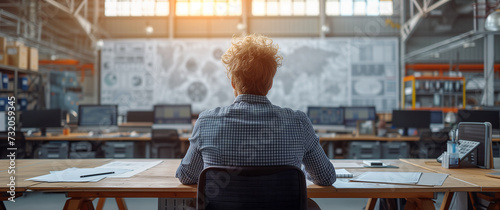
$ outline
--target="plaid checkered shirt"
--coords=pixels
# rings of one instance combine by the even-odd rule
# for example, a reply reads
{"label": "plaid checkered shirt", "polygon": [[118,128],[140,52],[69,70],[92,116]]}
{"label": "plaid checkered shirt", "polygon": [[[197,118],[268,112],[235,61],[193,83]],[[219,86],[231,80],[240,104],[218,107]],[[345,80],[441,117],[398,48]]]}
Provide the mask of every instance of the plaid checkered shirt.
{"label": "plaid checkered shirt", "polygon": [[302,168],[309,180],[318,185],[332,185],[336,179],[334,167],[327,157],[319,143],[319,138],[315,133],[310,121],[304,112],[279,107],[272,104],[266,96],[250,95],[238,95],[231,106],[217,108],[205,111],[201,113],[194,127],[188,151],[177,170],[176,177],[184,184],[196,184],[201,171],[205,168],[211,166],[260,166],[289,165]]}

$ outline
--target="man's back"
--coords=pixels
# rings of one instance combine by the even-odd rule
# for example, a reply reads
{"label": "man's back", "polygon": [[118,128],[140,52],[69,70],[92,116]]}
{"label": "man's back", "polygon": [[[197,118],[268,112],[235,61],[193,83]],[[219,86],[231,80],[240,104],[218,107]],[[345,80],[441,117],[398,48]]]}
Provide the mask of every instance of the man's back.
{"label": "man's back", "polygon": [[184,183],[193,183],[203,168],[216,165],[231,166],[252,166],[289,165],[299,167],[303,164],[314,183],[325,185],[329,185],[335,181],[335,173],[333,167],[319,145],[319,141],[306,115],[302,112],[278,107],[271,104],[265,96],[247,95],[239,95],[232,105],[203,112],[200,116],[193,131],[193,135],[190,139],[190,147],[177,172],[177,177]]}
{"label": "man's back", "polygon": [[305,147],[309,147],[312,142],[305,142],[304,127],[300,117],[300,113],[272,105],[265,97],[250,95],[243,95],[230,106],[207,111],[200,116],[201,136],[199,143],[199,147],[201,151],[205,167],[215,165],[259,166],[268,165],[291,165],[300,167],[305,150]]}

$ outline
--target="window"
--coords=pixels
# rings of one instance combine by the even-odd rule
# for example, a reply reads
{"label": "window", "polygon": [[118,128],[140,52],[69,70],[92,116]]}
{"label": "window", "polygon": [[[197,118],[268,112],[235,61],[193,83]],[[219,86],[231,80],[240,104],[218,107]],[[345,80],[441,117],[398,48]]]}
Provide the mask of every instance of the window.
{"label": "window", "polygon": [[331,16],[376,16],[381,15],[388,16],[393,15],[393,0],[326,0],[326,9],[325,14]]}
{"label": "window", "polygon": [[255,16],[319,16],[319,0],[252,0],[252,15]]}
{"label": "window", "polygon": [[169,0],[105,0],[105,16],[167,16],[169,13]]}
{"label": "window", "polygon": [[237,16],[241,15],[242,11],[242,0],[176,0],[176,15],[179,16]]}

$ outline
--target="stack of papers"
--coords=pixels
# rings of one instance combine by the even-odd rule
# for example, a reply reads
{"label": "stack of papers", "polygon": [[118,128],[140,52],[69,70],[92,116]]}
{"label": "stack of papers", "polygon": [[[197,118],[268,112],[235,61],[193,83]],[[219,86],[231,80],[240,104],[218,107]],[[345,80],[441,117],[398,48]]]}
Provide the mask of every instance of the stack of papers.
{"label": "stack of papers", "polygon": [[351,180],[352,181],[369,182],[380,183],[403,184],[417,184],[422,174],[421,172],[366,172]]}
{"label": "stack of papers", "polygon": [[101,180],[106,177],[113,178],[126,178],[131,177],[146,170],[155,166],[161,163],[163,161],[159,161],[137,162],[127,162],[117,161],[113,162],[94,168],[70,168],[60,171],[50,171],[50,174],[40,176],[28,179],[26,179],[32,181],[49,182],[96,182]]}
{"label": "stack of papers", "polygon": [[108,177],[119,178],[126,178],[131,177],[146,170],[155,166],[161,163],[162,161],[160,160],[158,161],[138,162],[129,162],[119,161],[111,162],[107,164],[100,166],[96,168],[111,168],[124,169],[129,170],[128,172],[120,174],[115,173],[115,174]]}
{"label": "stack of papers", "polygon": [[411,172],[366,172],[349,181],[364,182],[380,183],[391,184],[409,184],[416,185],[437,186],[441,186],[444,182],[448,176],[448,174],[433,173]]}
{"label": "stack of papers", "polygon": [[96,182],[102,179],[112,175],[117,175],[125,173],[131,170],[129,169],[105,168],[70,168],[60,171],[50,171],[50,174],[40,176],[28,179],[26,179],[32,181],[51,182]]}

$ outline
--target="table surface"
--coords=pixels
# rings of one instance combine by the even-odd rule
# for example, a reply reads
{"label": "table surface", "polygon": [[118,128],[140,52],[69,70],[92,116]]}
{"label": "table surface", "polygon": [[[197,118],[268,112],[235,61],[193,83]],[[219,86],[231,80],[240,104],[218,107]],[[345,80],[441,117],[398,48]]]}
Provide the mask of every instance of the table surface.
{"label": "table surface", "polygon": [[[82,193],[88,196],[105,197],[168,197],[196,197],[196,185],[182,185],[174,175],[181,159],[163,159],[162,163],[133,177],[127,178],[107,178],[98,182],[76,183],[51,183],[27,181],[25,179],[46,174],[54,170],[62,170],[72,167],[96,167],[114,161],[151,161],[159,159],[59,159],[55,160],[39,159],[16,160],[16,191],[22,192],[27,189],[35,191],[54,192],[65,192]],[[308,182],[308,196],[321,198],[336,197],[407,197],[404,195],[423,193],[420,197],[433,196],[429,193],[439,192],[480,191],[484,183],[472,183],[469,179],[465,180],[461,177],[456,178],[449,176],[442,186],[428,186],[402,185],[349,182],[347,178],[338,178],[333,186],[319,186]],[[347,168],[349,172],[353,173],[355,177],[364,172],[371,171],[417,172],[432,172],[436,171],[416,165],[405,160],[383,160],[399,167],[400,168]],[[332,160],[332,163],[352,162],[361,163],[361,160]],[[0,167],[6,168],[10,162],[6,160],[0,160]],[[0,176],[0,183],[8,183],[8,176]],[[5,185],[1,185],[0,190],[6,190]],[[422,161],[432,161],[428,159]],[[7,173],[6,170],[0,172]]]}
{"label": "table surface", "polygon": [[[46,136],[39,136],[35,135],[31,136],[25,136],[26,141],[150,141],[151,139],[150,135],[131,136],[126,131],[121,133],[113,133],[104,135],[96,136],[89,136],[88,133],[71,133],[68,135],[53,135],[49,134]],[[408,136],[386,137],[382,137],[371,135],[354,135],[348,134],[324,135],[320,134],[320,141],[419,141],[419,136]],[[180,141],[187,141],[191,134],[187,133],[180,134]]]}
{"label": "table surface", "polygon": [[477,168],[464,168],[448,169],[441,167],[441,163],[439,163],[434,159],[401,159],[401,161],[432,171],[438,173],[445,173],[450,174],[454,177],[482,188],[482,191],[492,191],[500,192],[500,179],[486,176],[484,175],[488,173],[498,172],[498,170],[485,169]]}

